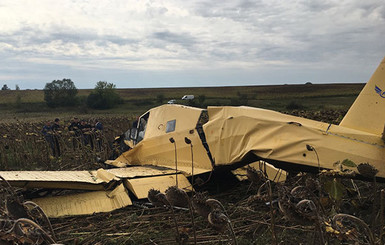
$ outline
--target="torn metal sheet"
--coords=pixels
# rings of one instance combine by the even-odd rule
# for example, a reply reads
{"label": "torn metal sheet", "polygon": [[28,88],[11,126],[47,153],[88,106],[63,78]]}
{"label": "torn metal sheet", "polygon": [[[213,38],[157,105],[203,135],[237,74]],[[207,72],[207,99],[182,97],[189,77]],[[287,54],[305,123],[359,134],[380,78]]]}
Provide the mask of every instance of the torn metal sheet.
{"label": "torn metal sheet", "polygon": [[5,179],[13,186],[25,188],[41,188],[64,189],[96,190],[103,190],[106,184],[112,181],[116,181],[120,180],[112,174],[103,169],[100,169],[96,171],[0,171],[0,175]]}
{"label": "torn metal sheet", "polygon": [[[166,167],[150,165],[145,165],[141,166],[134,166],[122,168],[117,168],[105,170],[113,174],[117,177],[120,178],[133,178],[151,176],[159,176],[164,175],[175,174],[175,169],[171,168],[170,166]],[[178,173],[182,172],[186,175],[190,177],[192,170],[191,166],[178,166]],[[194,175],[199,174],[210,172],[211,170],[194,167]]]}
{"label": "torn metal sheet", "polygon": [[240,168],[233,170],[232,173],[240,180],[246,180],[247,178],[246,173],[247,175],[247,167],[251,167],[258,170],[265,172],[269,180],[276,182],[282,182],[286,181],[286,180],[288,173],[285,171],[281,169],[276,168],[272,165],[266,162],[261,161],[257,161]]}
{"label": "torn metal sheet", "polygon": [[141,177],[156,176],[172,174],[176,174],[174,169],[166,168],[158,166],[132,166],[130,167],[120,168],[116,168],[105,170],[109,173],[119,178],[134,178]]}
{"label": "torn metal sheet", "polygon": [[[216,165],[228,165],[242,161],[250,153],[263,160],[274,162],[275,166],[284,169],[283,162],[300,165],[333,169],[335,162],[349,159],[357,163],[368,162],[379,170],[378,176],[385,177],[385,146],[380,136],[352,129],[288,115],[268,110],[248,107],[208,107],[210,120],[203,126],[212,155],[216,161]],[[316,151],[309,151],[306,145],[311,145]]]}
{"label": "torn metal sheet", "polygon": [[103,169],[99,169],[95,171],[4,171],[0,172],[0,176],[4,178],[12,185],[17,187],[30,188],[64,189],[93,190],[101,190],[108,189],[113,183],[122,179],[164,175],[175,174],[175,170],[173,169],[156,166],[131,166],[133,167],[110,169],[107,170]]}
{"label": "torn metal sheet", "polygon": [[109,212],[132,204],[127,192],[122,183],[112,191],[93,191],[84,193],[62,196],[48,197],[33,199],[32,201],[38,204],[44,211],[49,217],[60,217],[70,215],[87,215],[100,212]]}
{"label": "torn metal sheet", "polygon": [[[147,198],[148,192],[152,188],[164,192],[168,187],[176,185],[176,175],[167,175],[165,176],[150,177],[142,178],[130,179],[124,180],[124,183],[129,190],[139,199]],[[191,184],[183,174],[178,174],[178,187],[187,191],[191,191],[192,189]]]}

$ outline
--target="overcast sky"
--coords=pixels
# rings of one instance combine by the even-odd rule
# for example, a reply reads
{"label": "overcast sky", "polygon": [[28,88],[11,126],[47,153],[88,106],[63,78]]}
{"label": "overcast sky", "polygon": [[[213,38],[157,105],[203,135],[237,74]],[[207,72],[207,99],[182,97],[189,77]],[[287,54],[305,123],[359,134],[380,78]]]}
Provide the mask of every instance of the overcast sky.
{"label": "overcast sky", "polygon": [[221,0],[180,1],[168,0],[141,1],[119,0],[37,0],[0,0],[0,85],[6,84],[13,90],[17,83],[21,89],[43,88],[47,82],[58,79],[70,78],[78,88],[93,88],[98,81],[107,81],[116,84],[118,88],[147,87],[255,85],[265,84],[318,83],[353,82],[366,82],[385,55],[385,5],[383,0],[334,0],[263,1]]}

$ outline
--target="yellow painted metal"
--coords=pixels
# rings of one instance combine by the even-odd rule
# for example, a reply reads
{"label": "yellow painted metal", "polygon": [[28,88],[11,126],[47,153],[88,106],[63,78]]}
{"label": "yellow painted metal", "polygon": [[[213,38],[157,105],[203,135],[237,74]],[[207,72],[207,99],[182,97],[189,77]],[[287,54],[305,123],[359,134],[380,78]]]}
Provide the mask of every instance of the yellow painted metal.
{"label": "yellow painted metal", "polygon": [[121,168],[116,168],[105,170],[107,171],[115,176],[119,178],[134,178],[138,177],[155,176],[170,174],[175,173],[175,169],[166,168],[158,166],[129,166],[131,167]]}
{"label": "yellow painted metal", "polygon": [[[149,112],[150,114],[146,128],[144,139],[140,142],[132,149],[124,153],[114,161],[109,161],[108,164],[120,167],[127,165],[152,165],[163,166],[171,168],[175,168],[175,151],[177,154],[177,160],[178,166],[185,167],[183,171],[191,175],[189,168],[191,169],[192,161],[191,146],[185,143],[185,136],[191,140],[193,146],[192,151],[193,151],[194,165],[197,169],[208,171],[212,170],[212,165],[196,129],[197,124],[202,111],[202,109],[177,105],[164,105],[151,109]],[[176,126],[175,131],[166,133],[166,125],[169,120],[176,120]],[[174,139],[176,143],[170,143],[170,138]]]}
{"label": "yellow painted metal", "polygon": [[107,184],[126,178],[133,178],[151,176],[158,176],[176,173],[174,169],[157,166],[132,166],[125,168],[119,168],[104,170],[106,169],[99,169],[95,171],[1,171],[0,175],[8,181],[12,185],[17,187],[32,188],[68,189],[91,190],[103,190],[107,187]]}
{"label": "yellow painted metal", "polygon": [[184,172],[183,173],[187,176],[191,176],[191,175],[193,171],[194,175],[202,174],[203,173],[207,173],[211,171],[211,169],[202,168],[198,168],[194,166],[194,169],[192,170],[191,166],[178,166],[178,171]]}
{"label": "yellow painted metal", "polygon": [[251,167],[255,169],[260,170],[266,173],[269,180],[276,182],[283,182],[285,181],[288,174],[287,172],[281,169],[276,168],[272,165],[266,162],[262,161],[258,161],[251,163],[246,166],[233,170],[232,172],[239,180],[243,180],[247,179],[247,167]]}
{"label": "yellow painted metal", "polygon": [[49,217],[60,217],[70,215],[87,215],[100,212],[109,212],[132,204],[127,192],[122,184],[111,191],[95,191],[83,193],[64,196],[49,197],[33,199],[33,201],[39,205]]}
{"label": "yellow painted metal", "polygon": [[176,132],[182,131],[186,131],[195,129],[197,123],[200,115],[203,109],[191,107],[180,105],[175,105],[167,104],[162,106],[154,108],[149,110],[150,116],[147,123],[146,130],[144,135],[144,139],[167,135],[171,134],[166,132],[167,122],[174,120],[176,120],[175,129]]}
{"label": "yellow painted metal", "polygon": [[[209,146],[217,165],[226,165],[242,161],[247,154],[251,153],[267,161],[271,160],[303,165],[333,169],[333,163],[347,159],[351,160],[357,163],[368,162],[373,165],[380,171],[378,176],[385,177],[385,148],[384,143],[380,136],[352,129],[288,115],[268,110],[248,107],[208,107],[210,121],[203,126]],[[307,143],[315,148],[316,152],[307,150]]]}
{"label": "yellow painted metal", "polygon": [[[118,180],[115,176],[115,175],[110,172],[105,170],[101,168],[96,171],[96,178],[99,179],[100,179],[107,183],[113,180]],[[90,173],[94,173],[93,171]]]}
{"label": "yellow painted metal", "polygon": [[[151,177],[131,179],[124,180],[125,184],[130,191],[135,194],[136,197],[140,199],[147,198],[148,192],[152,188],[164,192],[168,187],[176,185],[176,175],[167,175],[163,176]],[[192,189],[191,184],[183,174],[178,174],[178,187],[187,191],[191,191]]]}
{"label": "yellow painted metal", "polygon": [[[7,180],[11,185],[19,187],[30,188],[49,188],[70,189],[93,190],[101,190],[105,187],[103,186],[115,178],[102,170],[96,171],[0,171],[0,176]],[[107,177],[106,175],[110,175]]]}
{"label": "yellow painted metal", "polygon": [[374,73],[357,98],[340,124],[342,126],[351,128],[378,135],[381,135],[384,129],[385,121],[385,58],[384,58]]}

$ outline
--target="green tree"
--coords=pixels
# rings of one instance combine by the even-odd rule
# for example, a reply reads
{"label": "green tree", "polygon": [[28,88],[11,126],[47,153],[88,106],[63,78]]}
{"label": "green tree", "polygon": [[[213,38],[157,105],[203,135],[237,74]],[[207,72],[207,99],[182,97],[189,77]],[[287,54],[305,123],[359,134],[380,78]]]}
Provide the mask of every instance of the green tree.
{"label": "green tree", "polygon": [[10,90],[10,88],[6,85],[8,84],[4,84],[1,90]]}
{"label": "green tree", "polygon": [[50,83],[46,83],[44,90],[44,99],[49,107],[68,106],[73,106],[77,104],[77,101],[76,96],[78,92],[78,91],[71,79],[64,79],[62,80],[55,80]]}
{"label": "green tree", "polygon": [[97,109],[109,109],[114,107],[118,104],[122,102],[122,100],[116,91],[116,86],[112,83],[108,83],[105,81],[99,81],[96,85],[94,90],[91,92],[87,98],[87,105],[92,108]]}
{"label": "green tree", "polygon": [[20,90],[20,88],[18,84],[15,85],[15,90]]}

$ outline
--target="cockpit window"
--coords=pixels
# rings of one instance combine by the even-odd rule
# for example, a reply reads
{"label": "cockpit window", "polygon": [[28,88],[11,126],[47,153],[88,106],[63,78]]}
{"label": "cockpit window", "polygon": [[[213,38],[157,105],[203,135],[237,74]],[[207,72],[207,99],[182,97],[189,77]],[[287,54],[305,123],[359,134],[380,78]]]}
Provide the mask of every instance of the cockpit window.
{"label": "cockpit window", "polygon": [[168,121],[166,127],[166,133],[172,132],[175,131],[176,121],[177,120],[170,120],[172,121]]}
{"label": "cockpit window", "polygon": [[139,118],[137,128],[138,135],[136,141],[136,143],[139,143],[144,137],[147,125],[147,121],[149,117],[149,113],[146,113],[146,114]]}

